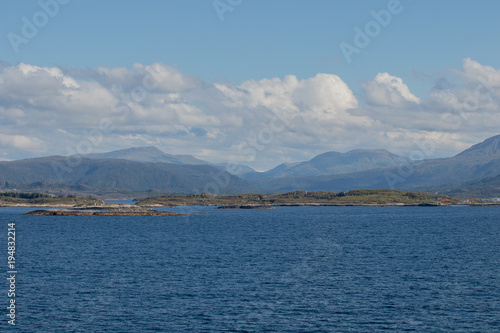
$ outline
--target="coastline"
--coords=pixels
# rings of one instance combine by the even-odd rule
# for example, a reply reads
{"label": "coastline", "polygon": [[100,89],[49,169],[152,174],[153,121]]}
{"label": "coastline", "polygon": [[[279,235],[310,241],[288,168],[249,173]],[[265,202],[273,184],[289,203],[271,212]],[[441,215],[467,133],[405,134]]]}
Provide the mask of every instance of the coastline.
{"label": "coastline", "polygon": [[[130,205],[131,207],[146,208],[169,208],[191,206],[199,206],[218,207],[222,209],[233,209],[237,208],[246,209],[262,209],[278,207],[345,207],[349,206],[360,207],[440,207],[461,206],[482,207],[493,207],[500,206],[500,203],[467,203],[451,204],[429,203],[356,203],[284,203],[268,205],[258,205],[247,204],[243,205],[235,204],[216,204],[212,203],[204,204],[190,204],[186,203],[182,204],[178,203],[174,205],[168,204],[160,204],[142,205],[138,206]],[[101,210],[113,208],[125,208],[123,204],[115,205],[109,205],[84,207],[77,205],[60,205],[56,204],[52,205],[48,204],[0,204],[0,208],[44,208],[67,209],[72,209],[79,210],[92,208]]]}
{"label": "coastline", "polygon": [[129,205],[119,205],[117,206],[98,206],[80,207],[76,208],[74,207],[67,209],[45,209],[32,211],[24,214],[25,215],[63,216],[171,216],[186,215],[179,213],[175,213],[164,211],[159,211],[151,208]]}
{"label": "coastline", "polygon": [[491,207],[496,206],[500,206],[500,203],[467,203],[451,204],[429,203],[415,203],[411,204],[405,203],[368,203],[364,204],[340,203],[285,203],[269,205],[263,205],[255,204],[257,205],[248,204],[242,205],[234,204],[236,205],[220,204],[189,204],[179,204],[175,205],[165,204],[144,205],[143,207],[154,208],[167,208],[191,206],[210,207],[217,207],[221,209],[266,209],[278,207],[441,207],[464,206],[484,207],[489,206]]}
{"label": "coastline", "polygon": [[[369,207],[421,207],[425,206],[440,207],[461,206],[482,207],[489,207],[500,206],[500,203],[474,203],[452,204],[436,204],[432,203],[426,204],[388,203],[381,204],[377,203],[369,204],[354,204],[330,203],[332,204],[324,203],[291,203],[289,204],[284,203],[280,204],[276,204],[267,206],[265,205],[244,205],[210,204],[201,205],[199,204],[191,204],[163,205],[159,204],[138,206],[136,207],[153,208],[169,208],[191,206],[200,206],[221,207],[225,208],[236,207],[262,208],[279,207],[339,207],[351,206],[362,207],[364,206]],[[81,207],[70,205],[45,205],[23,204],[1,204],[0,208],[47,208],[70,209],[74,208],[77,209],[83,208]],[[98,206],[101,208],[115,208],[118,206]]]}
{"label": "coastline", "polygon": [[[187,214],[163,211],[159,211],[153,208],[171,208],[175,207],[192,206],[190,205],[163,205],[159,204],[138,206],[134,205],[126,205],[120,204],[114,205],[92,206],[83,207],[81,206],[57,205],[40,205],[18,204],[7,205],[1,204],[0,208],[47,208],[45,209],[37,209],[23,214],[26,215],[53,216],[178,216]],[[403,203],[388,203],[382,204],[368,203],[360,204],[338,203],[279,203],[281,204],[269,205],[248,204],[246,205],[224,205],[216,204],[194,205],[195,206],[215,207],[222,210],[233,209],[248,210],[261,209],[273,209],[277,207],[449,207],[458,206],[481,207],[500,207],[500,203],[473,203],[453,204],[431,203],[415,203],[411,204]]]}

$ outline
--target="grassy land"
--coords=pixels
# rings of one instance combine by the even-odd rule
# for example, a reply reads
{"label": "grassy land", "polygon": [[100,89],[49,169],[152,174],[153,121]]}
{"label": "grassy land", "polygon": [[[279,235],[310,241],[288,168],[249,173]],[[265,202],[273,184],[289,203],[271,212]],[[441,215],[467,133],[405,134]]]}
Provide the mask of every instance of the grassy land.
{"label": "grassy land", "polygon": [[297,191],[273,195],[253,194],[229,195],[212,195],[208,194],[190,195],[172,195],[146,198],[139,201],[137,205],[154,205],[173,206],[196,205],[215,205],[219,206],[226,205],[298,205],[310,204],[331,205],[394,205],[403,204],[407,205],[430,204],[455,204],[459,203],[459,199],[443,195],[439,195],[420,192],[407,192],[396,190],[381,189],[371,190],[362,189],[336,193],[323,191],[315,192]]}
{"label": "grassy land", "polygon": [[94,198],[82,198],[70,195],[68,196],[56,196],[44,194],[36,193],[5,192],[0,194],[0,206],[19,205],[35,205],[76,206],[100,205],[104,202],[102,200]]}

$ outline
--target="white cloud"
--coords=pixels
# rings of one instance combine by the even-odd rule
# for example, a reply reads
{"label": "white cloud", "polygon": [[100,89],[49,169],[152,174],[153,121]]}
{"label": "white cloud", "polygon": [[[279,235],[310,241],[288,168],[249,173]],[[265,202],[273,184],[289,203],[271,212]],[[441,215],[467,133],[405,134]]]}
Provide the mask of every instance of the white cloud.
{"label": "white cloud", "polygon": [[95,81],[83,80],[79,81],[65,74],[58,68],[46,68],[20,64],[16,66],[4,68],[0,74],[0,102],[4,108],[20,110],[27,116],[28,120],[36,123],[45,122],[49,119],[64,121],[66,125],[77,124],[88,124],[92,122],[88,114],[104,114],[110,111],[113,104],[117,102],[116,97],[107,89]]}
{"label": "white cloud", "polygon": [[61,80],[64,87],[71,88],[80,88],[76,81],[69,77],[64,75],[60,69],[55,67],[51,68],[42,67],[27,65],[29,64],[20,63],[17,67],[19,71],[23,73],[25,77],[29,78],[36,74],[47,74],[50,76]]}
{"label": "white cloud", "polygon": [[[460,79],[435,90],[421,100],[413,94],[401,78],[380,72],[373,80],[362,83],[364,103],[359,103],[352,90],[339,76],[332,74],[318,74],[309,78],[300,79],[291,74],[285,77],[245,81],[239,84],[223,83],[208,84],[196,77],[160,63],[150,65],[136,64],[131,68],[116,68],[102,67],[94,71],[32,66],[26,64],[0,67],[0,148],[8,159],[38,155],[47,151],[51,154],[66,154],[83,142],[90,142],[89,133],[100,134],[100,140],[94,140],[91,147],[94,152],[152,144],[172,154],[192,154],[216,161],[230,160],[247,162],[250,158],[239,149],[241,145],[256,152],[250,164],[260,169],[270,168],[283,161],[291,162],[310,158],[316,154],[331,150],[342,151],[359,148],[386,148],[397,153],[404,153],[414,149],[424,140],[434,140],[437,146],[444,147],[439,154],[446,155],[446,151],[454,153],[480,136],[498,134],[500,102],[495,87],[500,86],[500,71],[464,58],[463,69],[454,73]],[[463,105],[474,95],[482,77],[487,77],[492,87],[487,95],[481,91],[480,104],[473,110],[464,110]],[[444,120],[443,116],[449,113],[460,120],[459,124]],[[105,130],[100,129],[104,120],[110,126]]]}
{"label": "white cloud", "polygon": [[403,107],[409,103],[414,103],[419,104],[421,100],[411,93],[408,87],[401,78],[393,76],[387,73],[379,73],[374,79],[363,83],[362,86],[365,93],[364,97],[367,103],[380,106]]}
{"label": "white cloud", "polygon": [[462,59],[462,67],[463,71],[454,71],[466,80],[473,83],[477,83],[483,85],[488,89],[495,90],[497,93],[500,86],[500,70],[497,70],[490,66],[481,65],[480,63],[469,58]]}
{"label": "white cloud", "polygon": [[176,69],[161,63],[154,63],[154,64],[146,66],[139,64],[134,64],[134,69],[142,75],[143,79],[141,83],[145,88],[151,87],[151,88],[166,92],[181,92],[193,89],[200,88],[203,84],[201,80],[194,76],[188,74],[182,73]]}
{"label": "white cloud", "polygon": [[29,152],[37,153],[41,153],[46,151],[46,147],[44,143],[40,140],[36,138],[22,135],[10,135],[0,134],[0,146],[20,149]]}
{"label": "white cloud", "polygon": [[[427,107],[468,115],[480,116],[485,112],[494,113],[498,113],[500,102],[500,70],[496,70],[492,67],[483,65],[469,58],[465,58],[462,62],[462,70],[454,69],[449,70],[456,76],[455,83],[452,87],[447,87],[443,89],[439,86],[431,92],[426,103]],[[441,78],[442,82],[448,80]]]}
{"label": "white cloud", "polygon": [[246,81],[237,86],[231,86],[220,84],[214,86],[228,98],[224,105],[233,108],[245,108],[255,109],[262,107],[276,113],[293,117],[312,118],[319,120],[331,119],[343,115],[346,110],[357,107],[358,102],[350,88],[338,76],[331,74],[318,74],[310,79],[299,80],[293,75],[287,76],[283,79],[278,78]]}
{"label": "white cloud", "polygon": [[202,87],[204,83],[198,78],[190,74],[183,73],[176,69],[159,62],[148,65],[144,65],[137,63],[130,69],[119,67],[114,68],[102,67],[98,67],[96,79],[111,85],[117,85],[126,89],[130,89],[136,86],[141,87],[149,91],[176,92],[183,92]]}

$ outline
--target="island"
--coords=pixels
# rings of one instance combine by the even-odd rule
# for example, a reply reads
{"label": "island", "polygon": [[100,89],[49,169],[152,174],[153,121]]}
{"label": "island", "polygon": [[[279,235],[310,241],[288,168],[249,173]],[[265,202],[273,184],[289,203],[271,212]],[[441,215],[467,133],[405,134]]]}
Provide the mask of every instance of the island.
{"label": "island", "polygon": [[345,192],[336,192],[319,191],[313,192],[301,191],[273,194],[240,194],[224,195],[204,194],[165,195],[140,199],[135,199],[136,204],[128,205],[117,203],[105,203],[102,199],[94,197],[58,196],[48,194],[11,192],[0,193],[0,207],[30,207],[45,208],[26,213],[28,215],[79,216],[172,216],[184,214],[155,210],[154,207],[200,206],[218,206],[218,209],[271,209],[277,207],[309,206],[412,206],[435,207],[457,205],[482,206],[499,206],[499,202],[485,202],[480,199],[455,197],[439,194],[414,191],[405,191],[386,189],[358,189]]}
{"label": "island", "polygon": [[168,195],[146,198],[138,200],[137,205],[151,207],[194,206],[216,206],[227,209],[245,209],[270,208],[278,206],[446,206],[462,204],[473,204],[480,201],[471,198],[467,203],[462,202],[461,198],[438,194],[422,192],[410,192],[387,189],[359,189],[346,192],[335,192],[319,191],[314,192],[304,191],[297,191],[274,194],[244,194],[224,195],[202,194]]}
{"label": "island", "polygon": [[70,195],[68,196],[57,196],[48,194],[16,192],[4,192],[0,194],[0,207],[28,207],[45,208],[26,213],[25,215],[40,215],[63,216],[167,216],[186,215],[184,214],[156,210],[149,207],[134,205],[128,205],[117,203],[104,203],[104,201],[98,198],[92,197],[83,198]]}
{"label": "island", "polygon": [[185,215],[185,214],[162,211],[155,210],[151,208],[143,207],[132,205],[120,205],[118,206],[115,205],[111,206],[92,206],[79,208],[63,209],[49,209],[37,210],[24,214],[27,215],[39,215],[62,216],[172,216]]}

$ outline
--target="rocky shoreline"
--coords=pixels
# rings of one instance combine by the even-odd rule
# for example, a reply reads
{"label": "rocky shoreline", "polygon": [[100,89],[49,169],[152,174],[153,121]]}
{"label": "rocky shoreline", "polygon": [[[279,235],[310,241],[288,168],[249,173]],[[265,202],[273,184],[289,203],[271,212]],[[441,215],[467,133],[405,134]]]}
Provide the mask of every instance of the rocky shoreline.
{"label": "rocky shoreline", "polygon": [[276,207],[269,205],[223,205],[216,208],[219,209],[272,209]]}
{"label": "rocky shoreline", "polygon": [[[388,207],[392,206],[403,207],[420,207],[424,206],[429,207],[433,207],[450,206],[449,204],[433,203],[408,204],[402,203],[373,204],[361,204],[339,203],[334,203],[330,204],[326,203],[281,203],[283,204],[267,205],[211,205],[214,206],[218,206],[217,209],[272,209],[276,207],[346,207],[350,206],[369,207]],[[157,207],[161,207],[159,204]]]}
{"label": "rocky shoreline", "polygon": [[[0,207],[39,208],[47,208],[45,209],[38,209],[24,214],[27,215],[41,215],[64,216],[167,216],[186,215],[184,214],[155,210],[154,208],[176,207],[173,205],[163,205],[159,204],[142,206],[132,205],[114,204],[102,206],[92,206],[78,207],[67,205],[36,205],[15,204],[11,205],[0,205]],[[324,203],[282,203],[271,205],[237,205],[223,205],[211,204],[207,206],[217,206],[217,209],[273,209],[277,207],[309,207],[330,206],[335,207],[346,206],[387,207],[391,206],[408,207],[447,207],[451,206],[450,204],[436,203],[422,203],[418,204],[396,203],[374,204]],[[479,207],[487,207],[500,206],[500,203],[464,203],[460,205]]]}
{"label": "rocky shoreline", "polygon": [[49,209],[37,210],[24,214],[27,215],[37,215],[60,216],[173,216],[184,215],[186,214],[168,212],[155,210],[151,208],[128,205],[123,205],[121,206],[105,206],[89,207],[66,209]]}
{"label": "rocky shoreline", "polygon": [[75,206],[76,205],[62,204],[13,204],[8,204],[2,203],[1,205],[0,203],[0,208],[5,207],[10,207],[17,208],[15,207],[24,208],[74,208]]}

